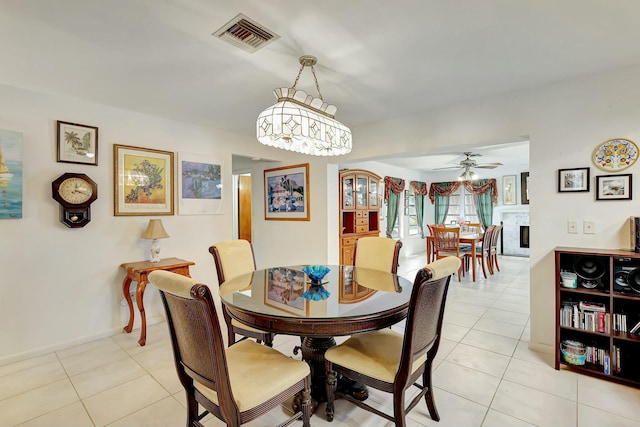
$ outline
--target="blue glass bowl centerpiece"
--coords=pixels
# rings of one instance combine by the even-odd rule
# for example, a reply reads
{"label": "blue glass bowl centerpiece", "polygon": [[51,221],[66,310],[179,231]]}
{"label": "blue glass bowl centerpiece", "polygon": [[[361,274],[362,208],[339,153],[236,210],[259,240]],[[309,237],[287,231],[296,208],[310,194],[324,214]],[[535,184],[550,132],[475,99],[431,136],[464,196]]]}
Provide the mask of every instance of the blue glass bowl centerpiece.
{"label": "blue glass bowl centerpiece", "polygon": [[302,295],[303,298],[310,301],[319,301],[328,299],[331,293],[323,287],[325,286],[319,285],[311,285]]}
{"label": "blue glass bowl centerpiece", "polygon": [[312,286],[319,286],[323,285],[322,280],[330,271],[328,267],[320,265],[311,265],[303,267],[303,272],[310,278],[310,282]]}

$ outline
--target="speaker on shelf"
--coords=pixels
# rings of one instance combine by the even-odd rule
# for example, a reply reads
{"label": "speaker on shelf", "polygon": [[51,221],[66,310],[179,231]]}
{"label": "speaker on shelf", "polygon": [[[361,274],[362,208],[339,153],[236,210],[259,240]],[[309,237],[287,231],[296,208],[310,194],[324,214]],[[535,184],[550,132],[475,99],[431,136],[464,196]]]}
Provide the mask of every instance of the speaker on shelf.
{"label": "speaker on shelf", "polygon": [[603,261],[597,257],[585,256],[579,256],[574,261],[573,265],[574,271],[579,278],[579,283],[582,287],[592,289],[601,286],[601,280],[605,273],[605,265]]}
{"label": "speaker on shelf", "polygon": [[635,252],[640,252],[640,217],[630,217],[630,239],[631,249]]}
{"label": "speaker on shelf", "polygon": [[614,260],[614,279],[613,288],[615,292],[630,293],[636,293],[640,294],[640,259],[625,257],[616,257]]}

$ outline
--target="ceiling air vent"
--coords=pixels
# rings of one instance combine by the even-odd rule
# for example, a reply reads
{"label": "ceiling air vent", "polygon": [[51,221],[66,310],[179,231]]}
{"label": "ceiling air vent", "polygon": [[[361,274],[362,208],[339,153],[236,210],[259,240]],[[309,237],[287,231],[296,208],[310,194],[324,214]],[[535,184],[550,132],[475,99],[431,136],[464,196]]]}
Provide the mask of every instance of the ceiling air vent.
{"label": "ceiling air vent", "polygon": [[260,49],[280,37],[276,34],[263,26],[241,14],[239,14],[224,25],[218,30],[211,35],[218,37],[218,38],[252,53]]}

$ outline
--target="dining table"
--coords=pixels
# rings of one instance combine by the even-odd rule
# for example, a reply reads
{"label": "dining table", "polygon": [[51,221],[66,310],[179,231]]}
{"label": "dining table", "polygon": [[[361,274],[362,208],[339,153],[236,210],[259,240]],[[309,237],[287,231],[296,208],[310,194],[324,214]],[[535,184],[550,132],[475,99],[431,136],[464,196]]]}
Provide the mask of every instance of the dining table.
{"label": "dining table", "polygon": [[[473,232],[461,232],[459,239],[461,245],[470,245],[471,264],[472,276],[472,281],[476,282],[476,261],[477,245],[482,242],[483,233]],[[427,244],[427,260],[431,260],[433,243],[435,242],[435,236],[431,235],[426,236]]]}
{"label": "dining table", "polygon": [[[302,359],[309,363],[311,370],[311,396],[316,403],[326,401],[326,377],[324,355],[327,349],[336,345],[335,337],[346,336],[390,327],[406,318],[413,284],[410,280],[393,273],[366,268],[343,265],[327,265],[329,272],[318,282],[313,282],[303,270],[304,264],[262,269],[230,279],[222,284],[219,289],[222,304],[231,317],[246,325],[277,334],[301,336],[301,346],[294,349],[294,355],[301,351]],[[350,393],[357,399],[364,400],[369,396],[365,386],[350,384]]]}

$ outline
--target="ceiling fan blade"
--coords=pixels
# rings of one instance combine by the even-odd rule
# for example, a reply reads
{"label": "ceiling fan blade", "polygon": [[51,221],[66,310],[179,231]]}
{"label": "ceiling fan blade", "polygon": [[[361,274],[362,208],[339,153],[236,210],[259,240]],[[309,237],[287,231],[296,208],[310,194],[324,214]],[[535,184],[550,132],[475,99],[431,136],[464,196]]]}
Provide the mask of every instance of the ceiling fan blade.
{"label": "ceiling fan blade", "polygon": [[476,168],[493,169],[497,167],[503,165],[500,163],[488,163],[484,164],[479,164],[475,166]]}
{"label": "ceiling fan blade", "polygon": [[454,169],[462,169],[465,167],[461,166],[450,166],[446,167],[435,168],[432,170],[437,170]]}

